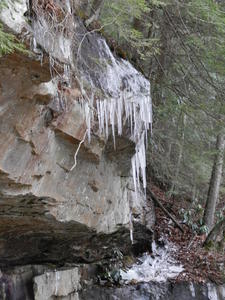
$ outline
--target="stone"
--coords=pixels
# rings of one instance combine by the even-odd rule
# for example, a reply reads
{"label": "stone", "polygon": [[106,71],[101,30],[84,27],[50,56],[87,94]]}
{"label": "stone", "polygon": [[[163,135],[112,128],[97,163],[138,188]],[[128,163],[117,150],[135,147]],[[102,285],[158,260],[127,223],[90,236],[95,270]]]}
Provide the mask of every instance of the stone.
{"label": "stone", "polygon": [[79,300],[89,300],[93,299],[104,300],[106,299],[111,300],[128,300],[126,299],[135,300],[200,300],[223,300],[225,291],[225,285],[217,286],[216,284],[210,283],[201,284],[182,282],[174,283],[170,282],[162,283],[157,283],[151,282],[149,283],[141,283],[133,285],[129,285],[120,287],[101,287],[93,286],[90,288],[84,289],[80,292],[79,296]]}
{"label": "stone", "polygon": [[4,270],[0,271],[0,300],[34,300],[33,277],[44,273],[44,272],[49,269],[45,266],[37,265],[29,265],[23,266],[18,267],[8,268],[8,270]]}
{"label": "stone", "polygon": [[[28,55],[14,53],[0,58],[0,217],[0,300],[43,300],[136,299],[173,300],[177,299],[222,300],[225,296],[225,286],[217,286],[212,283],[202,284],[176,283],[143,283],[118,287],[103,287],[92,284],[96,278],[97,262],[111,258],[118,250],[125,255],[132,251],[136,254],[151,249],[152,233],[155,218],[153,203],[147,201],[142,193],[135,193],[130,170],[130,160],[135,152],[135,143],[131,141],[125,125],[122,136],[116,136],[116,150],[113,143],[111,128],[108,141],[100,134],[96,124],[91,124],[91,141],[83,140],[87,130],[87,119],[82,104],[82,98],[93,90],[100,96],[117,97],[120,90],[126,88],[130,80],[137,83],[141,75],[125,61],[112,57],[116,68],[111,74],[118,75],[119,80],[106,76],[107,61],[112,56],[103,38],[96,33],[89,34],[77,15],[68,14],[65,31],[50,31],[44,17],[42,25],[34,18],[27,24],[25,16],[30,9],[26,0],[15,1],[9,0],[8,5],[0,14],[0,19],[6,30],[17,35],[20,40],[23,36],[26,45],[33,44],[33,52]],[[71,86],[67,87],[63,97],[55,79],[56,73],[61,74],[64,66],[64,73],[61,79],[66,79],[68,65],[74,71]],[[81,1],[75,1],[75,7],[81,5]],[[137,86],[138,96],[143,86]],[[133,234],[133,245],[130,239],[131,230]],[[71,171],[76,159],[77,166]],[[67,11],[71,4],[67,1]],[[126,74],[128,68],[132,74]],[[77,157],[74,156],[80,146]],[[87,263],[81,266],[77,263]],[[76,39],[70,38],[75,34]]]}
{"label": "stone", "polygon": [[[41,300],[45,299],[48,300],[55,299],[55,297],[62,299],[79,299],[77,292],[80,288],[80,276],[77,268],[72,268],[74,269],[51,272],[47,272],[42,275],[36,276],[34,279],[34,300]],[[67,296],[72,294],[76,294],[72,298]]]}
{"label": "stone", "polygon": [[225,295],[225,285],[217,285],[211,282],[206,283],[178,282],[171,282],[159,283],[161,282],[138,283],[130,285],[112,286],[99,286],[93,284],[93,280],[96,275],[96,269],[94,265],[85,265],[67,268],[60,268],[56,270],[54,265],[26,265],[28,266],[15,267],[0,271],[0,299],[5,300],[52,300],[56,299],[61,300],[91,300],[95,299],[102,300],[108,299],[111,300],[125,300],[129,299],[134,300],[186,300],[223,300]]}
{"label": "stone", "polygon": [[[125,254],[131,252],[133,247],[145,242],[145,249],[151,249],[152,227],[154,223],[154,210],[147,204],[143,195],[138,193],[138,199],[134,200],[134,189],[130,172],[130,159],[135,151],[135,144],[129,140],[126,132],[117,140],[118,148],[114,151],[112,138],[104,139],[99,133],[95,123],[92,127],[92,137],[90,143],[86,140],[81,144],[87,129],[86,118],[81,100],[84,90],[88,93],[88,89],[80,86],[81,79],[85,76],[87,82],[89,78],[89,88],[101,90],[101,86],[91,68],[94,66],[90,56],[105,59],[104,49],[97,49],[96,39],[103,39],[96,34],[82,44],[82,63],[74,76],[73,81],[64,98],[60,96],[60,90],[52,73],[54,59],[54,71],[62,72],[62,65],[66,63],[74,67],[74,54],[70,50],[71,38],[60,34],[55,36],[55,44],[50,43],[50,38],[44,37],[35,18],[32,22],[32,28],[25,21],[24,12],[28,10],[27,1],[21,0],[18,7],[12,8],[13,1],[9,0],[9,6],[0,13],[0,19],[8,30],[18,35],[23,33],[29,39],[36,39],[35,51],[28,55],[14,53],[0,58],[0,139],[1,143],[0,154],[0,266],[5,267],[28,264],[54,263],[60,266],[66,263],[93,262],[108,256],[116,247]],[[74,17],[68,25],[68,34],[76,27],[78,33],[88,34],[79,17]],[[130,239],[131,217],[133,211],[134,239],[134,246]],[[81,75],[81,70],[85,60],[90,68],[86,66]],[[43,48],[50,56],[41,55]],[[77,166],[71,171],[76,158]],[[150,209],[152,218],[146,217]],[[104,71],[101,66],[97,71],[102,73]],[[74,157],[80,144],[81,146],[76,157]],[[80,40],[76,46],[78,52]],[[107,92],[102,90],[102,94]]]}

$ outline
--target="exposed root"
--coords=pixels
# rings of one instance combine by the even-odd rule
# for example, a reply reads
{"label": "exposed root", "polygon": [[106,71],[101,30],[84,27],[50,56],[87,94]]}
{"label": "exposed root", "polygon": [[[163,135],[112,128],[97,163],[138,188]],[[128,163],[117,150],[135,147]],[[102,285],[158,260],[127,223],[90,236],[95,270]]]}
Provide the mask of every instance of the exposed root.
{"label": "exposed root", "polygon": [[79,152],[81,146],[84,142],[87,134],[88,132],[88,130],[86,130],[83,138],[80,142],[76,151],[74,155],[74,164],[71,168],[70,171],[71,171],[76,167],[77,163],[77,156]]}

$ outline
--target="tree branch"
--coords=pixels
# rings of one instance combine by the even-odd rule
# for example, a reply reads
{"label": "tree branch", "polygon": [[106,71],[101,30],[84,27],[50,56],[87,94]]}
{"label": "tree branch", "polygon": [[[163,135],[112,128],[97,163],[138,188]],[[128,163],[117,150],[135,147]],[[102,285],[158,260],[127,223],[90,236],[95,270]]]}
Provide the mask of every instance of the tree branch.
{"label": "tree branch", "polygon": [[168,211],[162,204],[155,194],[147,187],[147,191],[152,199],[159,207],[175,224],[184,234],[184,231],[180,224],[179,223]]}

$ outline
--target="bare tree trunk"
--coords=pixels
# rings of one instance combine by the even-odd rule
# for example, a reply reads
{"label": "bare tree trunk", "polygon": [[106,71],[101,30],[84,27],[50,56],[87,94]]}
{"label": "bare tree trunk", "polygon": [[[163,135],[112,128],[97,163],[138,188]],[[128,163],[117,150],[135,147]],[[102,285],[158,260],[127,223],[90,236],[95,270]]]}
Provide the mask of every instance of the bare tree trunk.
{"label": "bare tree trunk", "polygon": [[196,199],[196,184],[194,184],[192,192],[192,203],[194,203]]}
{"label": "bare tree trunk", "polygon": [[225,219],[223,219],[213,227],[213,228],[208,235],[204,243],[205,246],[210,246],[216,242],[219,235],[223,234],[222,240],[219,242],[224,242],[225,238]]}
{"label": "bare tree trunk", "polygon": [[175,192],[177,184],[179,174],[180,170],[181,163],[183,155],[184,146],[185,138],[185,132],[186,119],[186,115],[182,113],[182,129],[181,142],[178,144],[179,148],[179,152],[177,160],[176,168],[174,177],[172,181],[172,185],[170,190],[169,193],[169,197]]}
{"label": "bare tree trunk", "polygon": [[207,199],[206,205],[204,213],[203,223],[207,226],[209,230],[211,230],[213,226],[214,222],[214,218],[217,201],[219,194],[220,185],[221,181],[223,164],[224,156],[225,140],[225,136],[224,132],[220,132],[217,136],[216,148],[217,152],[212,170],[210,182]]}

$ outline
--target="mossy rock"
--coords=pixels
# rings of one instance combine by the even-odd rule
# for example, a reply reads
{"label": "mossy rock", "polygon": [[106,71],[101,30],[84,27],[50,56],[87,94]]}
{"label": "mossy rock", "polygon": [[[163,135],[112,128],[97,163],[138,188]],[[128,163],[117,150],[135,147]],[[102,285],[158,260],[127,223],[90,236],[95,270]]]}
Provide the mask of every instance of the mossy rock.
{"label": "mossy rock", "polygon": [[76,14],[80,19],[84,21],[88,19],[87,13],[86,15],[85,13],[83,10],[79,10],[79,8],[76,12]]}

